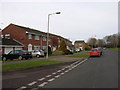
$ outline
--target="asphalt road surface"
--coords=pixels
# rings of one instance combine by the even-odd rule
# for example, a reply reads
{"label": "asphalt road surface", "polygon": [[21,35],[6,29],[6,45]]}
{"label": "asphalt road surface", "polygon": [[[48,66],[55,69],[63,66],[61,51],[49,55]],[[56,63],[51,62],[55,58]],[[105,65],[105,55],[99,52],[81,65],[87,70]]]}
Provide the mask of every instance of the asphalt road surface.
{"label": "asphalt road surface", "polygon": [[79,65],[75,68],[69,72],[65,74],[59,78],[55,80],[52,82],[51,82],[44,86],[44,88],[118,88],[118,52],[110,50],[106,50],[102,53],[104,54],[100,57],[94,57],[90,58],[85,62]]}
{"label": "asphalt road surface", "polygon": [[36,90],[42,88],[118,88],[118,51],[106,50],[102,53],[104,54],[100,57],[92,57],[88,59],[86,59],[81,62],[81,60],[76,61],[76,62],[65,65],[48,66],[41,68],[36,68],[25,70],[20,71],[16,72],[5,72],[1,75],[3,75],[2,82],[3,85],[1,86],[4,88],[15,88],[19,90],[21,90],[25,88],[30,88],[34,90]]}

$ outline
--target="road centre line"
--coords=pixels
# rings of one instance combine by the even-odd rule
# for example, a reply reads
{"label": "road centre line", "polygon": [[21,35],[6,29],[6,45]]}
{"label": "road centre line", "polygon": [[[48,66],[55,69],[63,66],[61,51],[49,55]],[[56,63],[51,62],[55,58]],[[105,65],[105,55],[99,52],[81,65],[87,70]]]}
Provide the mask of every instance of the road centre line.
{"label": "road centre line", "polygon": [[37,86],[42,87],[48,83],[49,82],[44,82],[41,84]]}
{"label": "road centre line", "polygon": [[61,76],[59,75],[58,75],[54,77],[56,77],[57,78]]}
{"label": "road centre line", "polygon": [[54,78],[47,80],[50,82],[56,79]]}
{"label": "road centre line", "polygon": [[61,70],[56,71],[59,72],[61,72]]}
{"label": "road centre line", "polygon": [[16,90],[19,90],[27,88],[26,86],[23,86],[18,89]]}
{"label": "road centre line", "polygon": [[33,82],[28,84],[30,86],[34,85],[34,84],[38,82],[34,81]]}
{"label": "road centre line", "polygon": [[45,77],[51,77],[53,75],[48,75]]}
{"label": "road centre line", "polygon": [[38,81],[41,81],[45,79],[46,78],[40,78],[42,79],[38,79]]}
{"label": "road centre line", "polygon": [[53,73],[51,74],[55,74],[57,73]]}

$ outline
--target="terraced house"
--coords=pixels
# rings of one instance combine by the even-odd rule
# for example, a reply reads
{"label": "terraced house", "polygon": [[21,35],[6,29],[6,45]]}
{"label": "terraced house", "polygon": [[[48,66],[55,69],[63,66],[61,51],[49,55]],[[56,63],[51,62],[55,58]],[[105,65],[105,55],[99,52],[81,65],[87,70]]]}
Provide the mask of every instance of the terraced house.
{"label": "terraced house", "polygon": [[[2,31],[2,35],[1,36],[2,38],[13,39],[19,42],[25,46],[22,48],[22,49],[30,51],[32,50],[39,49],[46,49],[47,45],[47,33],[37,30],[26,27],[21,26],[13,24],[8,25],[6,28],[5,27]],[[58,48],[59,48],[61,39],[64,39],[65,40],[67,44],[67,48],[70,49],[71,46],[72,48],[72,42],[69,40],[63,37],[53,34],[50,33],[49,36],[49,41],[48,39],[49,43],[49,46],[53,52],[55,50]],[[10,49],[8,50],[6,51],[9,52],[7,51],[12,50]],[[5,51],[6,52],[5,50],[2,51]]]}

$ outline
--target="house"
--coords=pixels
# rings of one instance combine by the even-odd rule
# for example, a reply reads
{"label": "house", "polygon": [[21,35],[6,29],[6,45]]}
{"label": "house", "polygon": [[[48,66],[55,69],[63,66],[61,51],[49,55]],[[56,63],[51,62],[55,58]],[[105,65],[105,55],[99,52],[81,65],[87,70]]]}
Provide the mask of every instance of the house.
{"label": "house", "polygon": [[2,38],[1,41],[2,39],[2,44],[0,46],[2,49],[2,53],[4,54],[8,54],[10,51],[15,50],[22,50],[24,46],[24,45],[17,41],[13,39]]}
{"label": "house", "polygon": [[85,40],[78,40],[74,42],[74,46],[77,51],[84,50],[87,44],[83,41]]}
{"label": "house", "polygon": [[[7,27],[2,30],[2,38],[8,38],[16,40],[24,45],[23,49],[26,50],[30,51],[33,50],[38,49],[42,49],[46,50],[47,44],[47,34],[48,33],[37,30],[26,27],[21,26],[13,24],[8,25]],[[60,36],[53,34],[49,33],[49,41],[48,39],[49,43],[49,46],[53,52],[55,50],[58,48],[59,48],[61,39],[64,39],[66,42],[68,46],[68,47],[72,45],[72,42],[69,40]]]}

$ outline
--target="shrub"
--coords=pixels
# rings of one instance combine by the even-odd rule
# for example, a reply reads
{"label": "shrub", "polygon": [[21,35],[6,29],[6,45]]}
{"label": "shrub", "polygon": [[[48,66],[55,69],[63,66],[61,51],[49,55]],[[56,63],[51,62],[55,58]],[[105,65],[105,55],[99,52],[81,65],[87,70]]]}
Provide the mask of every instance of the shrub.
{"label": "shrub", "polygon": [[89,50],[93,49],[89,46],[85,47],[85,50]]}
{"label": "shrub", "polygon": [[53,56],[59,56],[64,54],[64,52],[62,51],[57,50],[53,52],[52,55]]}

